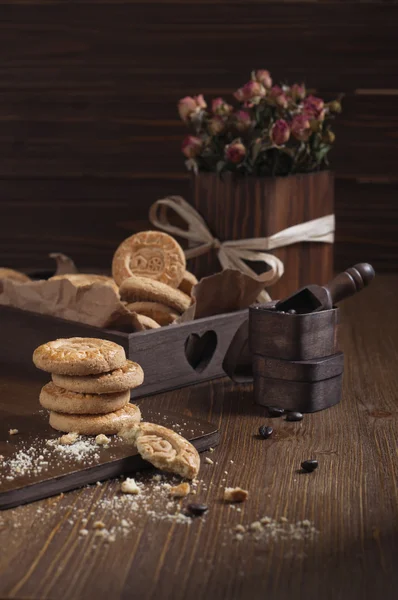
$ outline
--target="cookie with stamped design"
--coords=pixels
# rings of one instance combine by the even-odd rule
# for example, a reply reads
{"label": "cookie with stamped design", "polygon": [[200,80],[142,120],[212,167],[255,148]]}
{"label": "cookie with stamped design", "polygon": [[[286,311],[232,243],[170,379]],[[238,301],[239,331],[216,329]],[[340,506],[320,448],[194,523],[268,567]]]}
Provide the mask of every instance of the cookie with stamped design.
{"label": "cookie with stamped design", "polygon": [[50,416],[49,420],[50,426],[59,431],[66,432],[74,432],[83,435],[116,434],[124,428],[133,426],[139,423],[141,417],[141,413],[138,407],[133,404],[129,404],[124,407],[116,411],[107,414],[97,415],[75,415],[50,411]]}
{"label": "cookie with stamped design", "polygon": [[72,337],[74,338],[63,338],[48,342],[38,347],[33,354],[33,361],[36,367],[47,372],[65,375],[74,375],[83,376],[107,372],[121,367],[125,364],[126,360],[125,352],[122,346],[110,341],[94,338],[90,338]]}
{"label": "cookie with stamped design", "polygon": [[185,273],[186,262],[184,253],[181,247],[175,239],[166,233],[155,231],[145,231],[133,235],[123,241],[114,254],[112,265],[112,275],[118,285],[133,275],[158,281],[177,289]]}
{"label": "cookie with stamped design", "polygon": [[108,394],[91,394],[75,392],[58,387],[53,382],[49,382],[42,388],[39,399],[40,404],[46,409],[50,411],[72,414],[107,414],[119,410],[128,404],[130,400],[130,390],[121,391]]}
{"label": "cookie with stamped design", "polygon": [[134,444],[142,458],[161,470],[177,474],[184,478],[193,479],[197,476],[200,466],[200,460],[199,455],[195,447],[186,439],[172,430],[156,424],[144,422],[123,428],[118,435],[126,441]]}
{"label": "cookie with stamped design", "polygon": [[95,375],[79,376],[62,375],[54,373],[52,375],[52,380],[56,386],[75,392],[86,394],[111,394],[117,392],[123,392],[140,386],[144,380],[144,374],[143,370],[139,364],[127,359],[126,363],[119,368],[108,372]]}
{"label": "cookie with stamped design", "polygon": [[186,294],[159,281],[136,276],[132,276],[124,281],[120,287],[120,292],[121,298],[129,303],[145,301],[155,302],[167,305],[177,311],[182,313],[191,305],[192,299]]}

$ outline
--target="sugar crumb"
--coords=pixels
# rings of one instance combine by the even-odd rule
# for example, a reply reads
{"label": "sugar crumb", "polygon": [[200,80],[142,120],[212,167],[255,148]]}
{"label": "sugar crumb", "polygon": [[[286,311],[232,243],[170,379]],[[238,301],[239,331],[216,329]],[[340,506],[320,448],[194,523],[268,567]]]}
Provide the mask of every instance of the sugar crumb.
{"label": "sugar crumb", "polygon": [[214,463],[215,462],[208,457],[206,457],[205,460],[206,463],[213,465]]}
{"label": "sugar crumb", "polygon": [[15,435],[19,433],[19,430],[17,429],[10,429],[9,431],[9,435]]}

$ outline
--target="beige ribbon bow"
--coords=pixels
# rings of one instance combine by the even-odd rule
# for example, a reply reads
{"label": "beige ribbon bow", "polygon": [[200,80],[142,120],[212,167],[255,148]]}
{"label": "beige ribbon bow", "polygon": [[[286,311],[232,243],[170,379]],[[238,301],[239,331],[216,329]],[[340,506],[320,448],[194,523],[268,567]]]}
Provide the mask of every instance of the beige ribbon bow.
{"label": "beige ribbon bow", "polygon": [[[212,235],[205,221],[196,210],[181,197],[177,196],[169,196],[156,202],[150,207],[149,218],[153,225],[173,235],[184,238],[197,245],[184,251],[187,259],[197,257],[214,248],[218,251],[218,259],[223,269],[231,268],[236,269],[264,283],[264,287],[269,287],[278,281],[284,273],[284,267],[283,262],[275,256],[262,250],[270,250],[300,242],[318,242],[333,243],[335,222],[334,215],[332,214],[287,228],[271,236],[262,238],[252,238],[221,242]],[[189,225],[187,230],[171,225],[167,215],[167,209],[172,209]],[[258,276],[244,261],[262,261],[271,268]],[[259,302],[266,302],[270,300],[269,294],[264,290],[258,297]]]}

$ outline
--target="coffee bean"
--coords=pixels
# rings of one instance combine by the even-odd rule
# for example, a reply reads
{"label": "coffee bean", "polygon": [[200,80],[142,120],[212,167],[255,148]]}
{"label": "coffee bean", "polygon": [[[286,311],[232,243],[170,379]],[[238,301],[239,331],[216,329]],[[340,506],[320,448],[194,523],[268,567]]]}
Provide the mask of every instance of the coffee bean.
{"label": "coffee bean", "polygon": [[208,510],[208,506],[203,504],[196,503],[192,503],[187,506],[187,510],[191,515],[196,516],[200,516],[202,515]]}
{"label": "coffee bean", "polygon": [[314,459],[310,459],[312,460],[307,460],[302,462],[301,465],[302,469],[307,472],[313,472],[318,466],[318,461]]}
{"label": "coffee bean", "polygon": [[289,315],[290,314],[296,314],[296,310],[292,309],[291,309],[287,311]]}
{"label": "coffee bean", "polygon": [[303,414],[297,411],[291,411],[293,412],[288,412],[286,416],[286,421],[292,421],[290,422],[301,421],[303,418]]}
{"label": "coffee bean", "polygon": [[267,439],[271,436],[273,432],[273,428],[269,426],[264,425],[259,428],[259,433],[262,438]]}
{"label": "coffee bean", "polygon": [[267,408],[268,416],[271,418],[277,418],[282,416],[285,412],[286,411],[282,408],[270,406],[268,407]]}

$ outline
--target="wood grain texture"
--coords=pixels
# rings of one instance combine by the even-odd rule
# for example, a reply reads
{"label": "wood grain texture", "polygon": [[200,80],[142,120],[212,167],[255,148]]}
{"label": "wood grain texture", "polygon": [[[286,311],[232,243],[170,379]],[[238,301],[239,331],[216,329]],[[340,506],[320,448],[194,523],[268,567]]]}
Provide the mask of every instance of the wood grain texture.
{"label": "wood grain texture", "polygon": [[[136,520],[136,530],[110,544],[95,542],[91,532],[83,541],[78,535],[82,518],[101,519],[109,526],[116,519],[101,503],[101,499],[111,499],[119,487],[116,481],[2,513],[0,524],[0,598],[10,598],[121,599],[136,597],[147,599],[226,598],[233,600],[263,599],[264,595],[281,600],[302,597],[311,600],[361,600],[371,598],[395,599],[398,582],[396,559],[398,548],[398,466],[396,448],[398,380],[397,373],[398,322],[396,318],[397,277],[379,277],[369,289],[345,302],[342,308],[342,345],[347,359],[342,403],[328,410],[306,416],[301,423],[288,423],[281,419],[266,420],[264,409],[254,406],[251,386],[234,386],[225,380],[144,399],[145,404],[158,410],[171,410],[212,421],[221,427],[222,442],[211,456],[216,464],[202,464],[200,476],[207,485],[200,484],[195,500],[207,502],[210,508],[205,519],[197,519],[189,526],[153,521],[146,517]],[[255,542],[250,535],[240,542],[233,541],[231,530],[238,523],[248,524],[264,515],[278,518],[285,516],[292,522],[309,518],[320,532],[314,541],[295,545],[290,541]],[[250,496],[239,512],[224,505],[220,500],[225,485],[239,485],[250,490]],[[13,389],[13,393],[24,393],[26,382],[8,372],[2,373],[1,390]],[[301,460],[316,458],[320,467],[310,475],[297,474]],[[258,426],[271,423],[275,432],[268,441],[257,437]],[[130,512],[121,511],[117,518],[136,518]]]}
{"label": "wood grain texture", "polygon": [[[274,178],[247,178],[237,179],[227,173],[221,180],[215,173],[203,173],[192,177],[193,195],[193,205],[204,218],[212,234],[221,241],[268,237],[297,224],[329,215],[334,213],[333,175],[327,171]],[[333,277],[333,245],[328,243],[309,243],[303,242],[269,251],[284,262],[284,276],[267,290],[274,299],[281,299],[291,294],[299,288],[311,283],[325,284]],[[189,267],[199,278],[217,272],[220,268],[216,250],[211,250],[205,254],[189,261]],[[249,266],[256,271],[256,263],[248,262]],[[265,269],[261,264],[260,272]]]}

